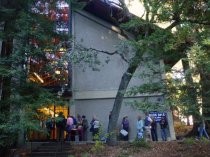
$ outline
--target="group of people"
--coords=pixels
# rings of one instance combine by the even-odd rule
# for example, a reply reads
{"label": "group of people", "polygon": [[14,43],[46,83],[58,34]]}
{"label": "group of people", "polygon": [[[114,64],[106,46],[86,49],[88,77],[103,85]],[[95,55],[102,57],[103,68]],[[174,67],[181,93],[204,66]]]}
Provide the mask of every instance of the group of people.
{"label": "group of people", "polygon": [[[92,134],[93,140],[96,140],[99,132],[100,128],[101,125],[99,120],[94,115],[90,123],[90,129],[89,126],[88,120],[87,120],[85,115],[80,116],[78,113],[77,118],[73,117],[75,116],[68,115],[66,119],[62,112],[60,112],[57,117],[53,118],[49,117],[46,122],[46,126],[48,134],[48,139],[52,139],[54,140],[55,134],[56,131],[56,140],[59,141],[65,140],[68,141],[76,140],[83,141],[87,141],[87,135],[88,131],[90,131]],[[64,138],[65,133],[66,131],[66,135]],[[78,138],[80,139],[75,139]]]}
{"label": "group of people", "polygon": [[[88,122],[85,115],[81,116],[79,115],[78,114],[76,119],[74,116],[72,116],[68,115],[66,119],[62,112],[60,112],[58,116],[54,118],[49,117],[46,122],[46,126],[48,134],[48,138],[50,139],[54,139],[55,135],[55,131],[56,132],[56,136],[58,141],[64,140],[64,139],[68,141],[72,140],[72,137],[76,138],[75,137],[75,135],[78,135],[80,141],[81,140],[87,140],[87,130],[89,126],[88,127]],[[64,137],[64,132],[66,132],[66,137]]]}
{"label": "group of people", "polygon": [[[90,123],[90,127],[85,115],[81,116],[78,114],[76,119],[74,116],[68,115],[66,119],[62,112],[60,112],[58,116],[54,118],[49,117],[46,122],[46,126],[48,133],[48,138],[51,139],[53,138],[51,137],[55,137],[55,131],[56,133],[56,140],[60,141],[63,140],[69,141],[73,140],[77,140],[74,138],[78,137],[80,141],[87,141],[87,134],[89,130],[92,134],[92,140],[96,140],[101,137],[98,136],[101,124],[99,120],[94,115]],[[141,116],[138,116],[136,124],[137,134],[137,139],[150,139],[154,141],[158,141],[157,130],[157,123],[153,116],[152,118],[147,114],[145,118],[143,120]],[[128,116],[124,116],[122,120],[120,134],[120,138],[123,140],[128,141],[129,135],[129,123]],[[159,122],[159,123],[161,130],[161,136],[163,141],[167,141],[167,129],[168,123],[165,116],[164,117],[163,116]],[[66,132],[66,136],[64,137],[65,133],[63,132]]]}
{"label": "group of people", "polygon": [[[92,140],[98,140],[99,136],[98,137],[101,125],[100,121],[94,115],[90,123],[89,124],[87,119],[85,115],[80,116],[78,113],[77,118],[73,116],[68,115],[66,119],[62,112],[60,112],[58,116],[53,118],[49,117],[46,121],[46,127],[48,134],[48,139],[52,139],[55,140],[55,136],[57,141],[66,140],[66,141],[77,140],[74,138],[78,137],[78,140],[83,141],[87,141],[87,135],[88,131],[92,133]],[[148,114],[146,114],[145,118],[143,118],[139,115],[137,118],[136,127],[136,138],[139,139],[143,139],[143,138],[147,140],[158,141],[157,126],[159,122],[159,124],[162,141],[167,141],[167,133],[168,123],[166,117],[167,116],[162,116],[160,120],[158,121],[153,117]],[[129,123],[128,116],[126,116],[122,118],[120,133],[120,138],[125,141],[128,141],[129,137]],[[205,122],[204,120],[199,124],[198,129],[198,137],[200,138],[205,135],[207,139],[209,139],[208,132],[207,134]],[[110,112],[109,119],[111,118],[111,114]],[[64,137],[65,133],[63,132],[66,132],[66,136]]]}
{"label": "group of people", "polygon": [[[149,114],[146,114],[146,116],[143,120],[141,116],[138,116],[136,124],[137,134],[137,139],[141,139],[145,138],[147,140],[158,141],[157,128],[157,122],[154,117],[150,117]],[[122,126],[120,131],[120,135],[122,140],[128,140],[129,130],[129,124],[128,117],[126,116],[124,116],[121,125]],[[163,141],[167,141],[167,132],[168,124],[167,120],[165,116],[162,116],[159,122],[161,132],[161,136]]]}

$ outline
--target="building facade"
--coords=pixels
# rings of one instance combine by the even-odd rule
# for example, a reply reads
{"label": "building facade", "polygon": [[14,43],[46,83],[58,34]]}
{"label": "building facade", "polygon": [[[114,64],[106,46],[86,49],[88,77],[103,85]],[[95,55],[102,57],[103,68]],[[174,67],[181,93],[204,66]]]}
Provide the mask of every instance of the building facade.
{"label": "building facade", "polygon": [[[120,55],[116,54],[111,56],[105,52],[109,52],[111,53],[117,50],[117,47],[120,43],[128,38],[132,39],[132,35],[126,34],[115,25],[111,22],[105,18],[98,16],[86,11],[78,11],[72,13],[72,33],[75,43],[83,46],[87,48],[95,49],[103,52],[99,52],[98,58],[101,62],[101,67],[100,65],[99,71],[95,71],[86,64],[81,67],[78,65],[72,65],[72,102],[70,106],[70,115],[85,115],[90,123],[93,116],[96,116],[100,121],[102,125],[103,134],[106,134],[109,120],[109,114],[112,109],[118,88],[123,74],[128,66],[128,64],[122,59]],[[130,127],[129,140],[135,139],[136,135],[136,126],[137,116],[141,115],[143,119],[146,115],[141,111],[134,109],[131,105],[127,105],[129,101],[134,100],[144,101],[145,98],[152,102],[160,101],[164,101],[164,96],[159,93],[152,94],[146,94],[133,97],[125,97],[119,116],[117,128],[120,132],[121,126],[122,117],[127,116],[130,123]],[[175,138],[173,127],[173,122],[170,110],[166,115],[169,122],[169,139],[174,140]],[[149,80],[147,79],[141,79],[134,76],[129,84],[129,88],[130,87],[143,84]],[[159,81],[163,78],[161,73],[157,76],[153,77],[153,80]],[[157,67],[161,70],[163,65],[161,61],[155,63]],[[136,73],[137,76],[139,72],[143,72],[145,69],[144,67],[140,67]],[[110,57],[110,61],[106,65],[105,60]],[[159,127],[158,125],[158,130],[159,138],[161,139]],[[91,140],[91,133],[89,132],[88,140]]]}

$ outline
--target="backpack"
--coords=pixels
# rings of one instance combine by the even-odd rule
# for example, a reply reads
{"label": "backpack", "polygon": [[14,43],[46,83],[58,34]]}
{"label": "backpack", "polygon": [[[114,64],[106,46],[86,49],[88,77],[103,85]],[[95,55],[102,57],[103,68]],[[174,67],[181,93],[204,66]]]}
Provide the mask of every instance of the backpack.
{"label": "backpack", "polygon": [[146,117],[144,122],[145,124],[145,126],[150,126],[151,125],[151,121],[149,121],[148,117]]}
{"label": "backpack", "polygon": [[53,129],[54,127],[54,125],[52,121],[48,120],[46,123],[46,128],[49,129]]}

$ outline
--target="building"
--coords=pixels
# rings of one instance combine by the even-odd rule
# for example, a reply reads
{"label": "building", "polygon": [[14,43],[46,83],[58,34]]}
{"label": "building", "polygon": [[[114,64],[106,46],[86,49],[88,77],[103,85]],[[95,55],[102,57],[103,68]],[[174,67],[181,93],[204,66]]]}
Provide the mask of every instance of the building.
{"label": "building", "polygon": [[[93,116],[96,116],[100,121],[102,125],[104,134],[106,133],[109,120],[109,114],[112,109],[114,102],[121,78],[128,65],[122,57],[118,54],[111,55],[107,53],[112,53],[116,51],[119,44],[128,39],[132,39],[132,34],[119,29],[118,24],[130,19],[124,15],[121,8],[115,3],[108,1],[94,0],[87,3],[86,7],[82,10],[72,12],[70,7],[66,5],[65,1],[58,1],[58,9],[59,11],[55,18],[61,19],[62,23],[58,24],[56,30],[59,32],[69,33],[75,41],[72,47],[73,51],[79,44],[81,48],[94,49],[98,54],[98,58],[101,62],[98,70],[90,66],[94,61],[90,63],[77,64],[71,63],[68,70],[62,71],[58,69],[55,73],[65,77],[61,86],[60,81],[56,80],[51,77],[36,72],[36,64],[33,66],[34,70],[33,75],[29,78],[33,81],[44,82],[48,84],[41,84],[45,87],[53,87],[57,91],[59,96],[65,96],[69,102],[69,106],[65,107],[57,107],[53,106],[46,108],[40,110],[54,117],[60,112],[63,112],[65,115],[70,114],[75,116],[80,115],[85,115],[90,123]],[[160,93],[155,93],[151,94],[144,94],[133,97],[125,97],[121,110],[117,128],[120,130],[121,126],[121,121],[124,116],[128,116],[130,124],[130,132],[129,139],[132,140],[136,137],[136,124],[138,114],[145,116],[143,112],[136,110],[131,106],[126,104],[131,100],[138,100],[143,101],[146,99],[150,102],[160,102],[164,101],[164,96]],[[163,65],[161,61],[154,62],[156,68],[159,69],[160,73],[154,77],[143,79],[133,77],[128,87],[132,87],[136,85],[140,85],[151,80],[155,82],[161,81],[163,75],[162,70]],[[175,139],[173,128],[172,117],[170,112],[166,113],[169,123],[170,139]],[[140,72],[147,71],[146,67],[142,66],[137,70],[136,75]],[[151,112],[158,120],[158,115],[163,113]],[[47,56],[53,60],[56,56]],[[129,54],[126,55],[132,54],[131,48]],[[91,139],[90,132],[88,138]],[[109,60],[108,64],[105,63]],[[59,54],[64,52],[61,51]]]}
{"label": "building", "polygon": [[[118,54],[110,56],[102,52],[98,57],[102,62],[103,66],[101,66],[99,71],[93,71],[90,67],[89,69],[87,63],[85,70],[77,65],[73,65],[72,72],[72,92],[73,105],[71,105],[70,110],[71,114],[75,115],[79,114],[81,115],[85,115],[90,122],[94,115],[100,120],[103,126],[104,133],[106,132],[108,124],[109,118],[109,114],[112,109],[121,78],[126,69],[128,65]],[[87,48],[91,48],[103,51],[109,52],[113,52],[116,50],[116,46],[122,41],[128,38],[132,38],[132,35],[121,30],[116,26],[115,20],[119,19],[121,15],[118,17],[113,14],[109,14],[110,7],[116,7],[109,3],[98,1],[93,1],[82,11],[72,12],[72,33],[77,43],[82,45]],[[144,113],[134,110],[131,106],[127,105],[127,100],[137,99],[143,101],[145,97],[150,101],[154,102],[159,100],[164,101],[164,97],[161,93],[152,94],[140,95],[136,97],[128,98],[130,97],[125,98],[118,122],[118,127],[120,130],[121,121],[124,116],[127,115],[130,122],[130,135],[129,139],[133,140],[136,136],[136,123],[137,117],[140,113],[144,118]],[[170,133],[171,139],[175,139],[171,114],[169,111],[167,115],[170,122]],[[130,81],[129,87],[136,85],[143,84],[145,80],[136,78],[135,77]],[[108,64],[103,63],[107,57],[110,57],[110,60]],[[162,62],[156,63],[161,71]],[[162,79],[162,74],[156,77],[160,80]],[[139,71],[143,71],[145,69],[140,67]],[[124,20],[128,20],[125,17]]]}

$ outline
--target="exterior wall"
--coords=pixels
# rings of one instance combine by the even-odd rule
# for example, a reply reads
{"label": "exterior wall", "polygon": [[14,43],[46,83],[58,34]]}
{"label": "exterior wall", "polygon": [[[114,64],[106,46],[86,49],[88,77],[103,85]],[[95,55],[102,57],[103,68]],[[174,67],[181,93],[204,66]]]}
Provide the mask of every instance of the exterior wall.
{"label": "exterior wall", "polygon": [[[89,124],[93,116],[96,116],[100,121],[102,125],[103,136],[104,135],[106,135],[108,126],[109,118],[109,113],[112,109],[113,103],[114,103],[114,99],[86,99],[82,100],[75,100],[75,104],[71,107],[75,107],[75,114],[86,115]],[[121,127],[121,123],[122,119],[127,114],[130,125],[129,136],[129,140],[131,140],[135,139],[136,135],[136,127],[137,115],[141,115],[143,119],[145,114],[140,111],[135,110],[135,109],[128,105],[126,105],[126,101],[129,99],[125,99],[121,109],[120,115],[118,121],[117,129],[119,133],[119,131]],[[170,112],[167,112],[168,117],[170,134],[168,133],[168,140],[174,139],[173,136],[174,136],[172,131],[170,127],[171,117],[172,117]],[[158,139],[161,140],[160,127],[157,123],[157,127]],[[149,98],[151,101],[155,101],[158,97],[159,96],[153,96]],[[91,133],[88,130],[88,140],[92,139]],[[140,99],[145,98],[143,97],[141,98],[137,98]]]}
{"label": "exterior wall", "polygon": [[[120,56],[116,55],[108,56],[107,54],[101,53],[99,57],[103,64],[100,68],[100,71],[92,71],[92,69],[88,68],[88,64],[84,72],[78,65],[74,65],[72,70],[73,74],[72,80],[73,100],[73,106],[71,106],[71,114],[74,115],[80,114],[81,115],[85,115],[90,123],[93,115],[97,116],[97,117],[101,122],[103,126],[103,131],[106,132],[109,120],[109,113],[112,109],[114,101],[121,78],[123,74],[128,66],[126,62],[122,60]],[[87,48],[93,48],[106,51],[112,52],[116,50],[116,46],[118,45],[121,40],[126,40],[124,36],[121,35],[119,29],[87,13],[79,12],[73,13],[73,32],[73,36],[77,42]],[[127,100],[132,98],[126,98],[123,103],[118,122],[118,126],[117,129],[119,129],[122,118],[127,115],[130,122],[130,134],[129,139],[131,140],[136,137],[136,121],[139,114],[144,117],[144,114],[142,112],[134,110],[131,106],[125,104]],[[150,81],[148,79],[138,78],[133,77],[130,83],[129,87],[142,84],[146,81]],[[141,96],[134,98],[140,100],[146,96],[152,101],[156,101],[162,95],[158,94],[153,95],[149,95]],[[111,58],[110,62],[107,64],[103,62],[107,57]],[[157,81],[161,79],[161,74],[160,76],[155,77]],[[142,71],[147,70],[144,68],[139,68],[138,71]],[[159,62],[157,68],[161,68]],[[89,132],[89,139],[91,137]]]}
{"label": "exterior wall", "polygon": [[[73,35],[77,42],[81,44],[85,47],[112,52],[116,49],[115,46],[118,45],[119,41],[125,39],[120,34],[111,30],[113,26],[103,23],[98,19],[88,19],[91,17],[81,14],[75,14],[74,19],[74,26],[73,30],[74,34]],[[118,55],[113,55],[110,63],[100,67],[100,72],[93,71],[87,68],[85,72],[79,67],[74,66],[73,72],[73,77],[74,81],[73,85],[74,91],[93,91],[98,90],[96,91],[116,90],[119,84],[119,81],[121,77],[122,72],[124,71],[127,66],[120,58]],[[99,57],[104,65],[103,60],[110,56],[102,53]],[[113,69],[111,74],[109,69]],[[102,23],[96,23],[95,21],[98,21]],[[108,77],[112,74],[112,77]],[[114,69],[113,67],[118,67]]]}

